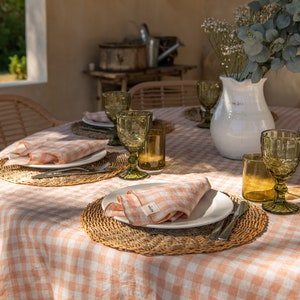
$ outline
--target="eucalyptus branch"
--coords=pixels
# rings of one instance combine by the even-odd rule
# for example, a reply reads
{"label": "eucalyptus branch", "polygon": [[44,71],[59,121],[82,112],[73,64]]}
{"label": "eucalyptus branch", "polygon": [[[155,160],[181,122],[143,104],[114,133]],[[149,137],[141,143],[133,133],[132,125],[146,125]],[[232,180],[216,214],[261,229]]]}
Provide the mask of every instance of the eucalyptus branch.
{"label": "eucalyptus branch", "polygon": [[270,70],[277,70],[285,66],[290,72],[300,72],[300,0],[284,0],[280,1],[270,0],[256,0],[249,3],[248,7],[244,6],[238,7],[234,12],[234,20],[232,23],[222,20],[217,20],[213,18],[208,18],[204,20],[202,27],[207,35],[211,45],[215,52],[225,76],[234,78],[240,81],[249,78],[254,82],[259,81]]}

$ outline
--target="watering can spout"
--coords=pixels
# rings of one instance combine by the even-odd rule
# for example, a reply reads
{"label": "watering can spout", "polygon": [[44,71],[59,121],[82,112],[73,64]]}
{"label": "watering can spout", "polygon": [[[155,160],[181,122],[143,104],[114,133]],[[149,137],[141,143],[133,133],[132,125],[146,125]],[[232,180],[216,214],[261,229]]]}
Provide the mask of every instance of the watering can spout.
{"label": "watering can spout", "polygon": [[170,54],[174,52],[174,50],[175,52],[177,48],[181,46],[185,46],[184,45],[181,41],[178,41],[178,42],[169,48],[161,54],[160,54],[158,58],[158,62],[159,62],[169,55]]}
{"label": "watering can spout", "polygon": [[162,61],[165,58],[172,53],[177,50],[177,48],[185,45],[180,41],[178,39],[177,43],[172,46],[166,50],[158,56],[159,41],[159,37],[152,37],[149,31],[147,24],[143,23],[140,26],[140,33],[142,42],[147,45],[149,59],[150,63],[151,68],[152,67],[156,66],[158,62]]}

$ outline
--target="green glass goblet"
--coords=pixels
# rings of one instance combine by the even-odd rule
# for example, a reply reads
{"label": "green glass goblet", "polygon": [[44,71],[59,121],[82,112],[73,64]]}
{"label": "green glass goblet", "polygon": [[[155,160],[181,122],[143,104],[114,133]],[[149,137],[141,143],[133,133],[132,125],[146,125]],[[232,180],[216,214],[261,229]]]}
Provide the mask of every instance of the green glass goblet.
{"label": "green glass goblet", "polygon": [[108,145],[115,146],[121,146],[122,144],[119,139],[117,132],[116,125],[116,115],[120,112],[129,110],[130,105],[131,101],[131,97],[129,93],[128,92],[116,91],[109,91],[102,94],[103,103],[104,107],[104,110],[107,116],[114,124],[114,132],[112,138],[109,140]]}
{"label": "green glass goblet", "polygon": [[263,209],[274,214],[291,214],[296,213],[299,209],[298,205],[286,201],[286,194],[288,190],[286,184],[286,180],[294,174],[300,161],[300,132],[289,130],[272,129],[261,132],[261,148],[263,160],[267,168],[276,181],[274,188],[275,192],[275,196],[273,201],[269,201],[262,204]]}
{"label": "green glass goblet", "polygon": [[204,122],[199,123],[197,127],[204,128],[210,128],[210,122],[212,117],[212,113],[211,111],[217,103],[221,93],[222,87],[222,83],[218,81],[208,80],[197,81],[197,92],[199,101],[201,106],[205,109],[204,118],[205,118]]}
{"label": "green glass goblet", "polygon": [[124,146],[129,152],[129,156],[128,160],[129,164],[129,168],[123,172],[118,175],[121,179],[134,180],[143,179],[149,176],[147,172],[142,171],[137,168],[138,156],[139,150],[143,147],[145,140],[150,128],[152,121],[152,112],[142,111],[124,111],[117,114],[117,130],[120,140]]}

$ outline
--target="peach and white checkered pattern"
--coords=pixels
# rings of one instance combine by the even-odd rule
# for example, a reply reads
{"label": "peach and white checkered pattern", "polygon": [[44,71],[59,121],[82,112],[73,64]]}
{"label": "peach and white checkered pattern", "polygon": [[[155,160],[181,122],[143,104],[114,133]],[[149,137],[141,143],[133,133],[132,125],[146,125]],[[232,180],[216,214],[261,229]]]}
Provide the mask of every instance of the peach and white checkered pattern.
{"label": "peach and white checkered pattern", "polygon": [[189,174],[180,176],[171,182],[153,187],[147,187],[137,190],[130,190],[124,194],[117,195],[117,202],[112,202],[107,205],[105,209],[105,214],[111,217],[115,216],[127,218],[130,224],[138,226],[142,226],[150,224],[156,224],[168,221],[175,222],[179,217],[188,218],[205,193],[210,189],[210,184],[206,177],[204,177],[198,174]]}
{"label": "peach and white checkered pattern", "polygon": [[[113,249],[91,241],[87,235],[80,229],[79,218],[87,204],[117,189],[140,183],[160,182],[166,180],[172,180],[176,174],[198,173],[208,178],[212,188],[234,194],[241,194],[241,186],[242,162],[222,158],[217,152],[210,138],[209,130],[197,128],[196,123],[185,119],[182,108],[168,108],[156,111],[156,117],[175,122],[175,131],[167,135],[167,146],[168,166],[162,174],[152,176],[138,183],[122,180],[117,177],[89,184],[53,188],[21,185],[0,180],[0,299],[10,300],[29,299],[47,300],[54,299],[152,299],[205,299],[262,299],[266,300],[299,299],[300,273],[300,245],[299,214],[284,216],[269,214],[269,222],[267,231],[252,243],[221,252],[205,254],[173,256],[158,256],[150,257]],[[272,107],[279,117],[276,126],[282,128],[298,128],[300,123],[300,109]],[[300,185],[300,166],[289,182],[289,186]],[[64,124],[59,131],[69,133],[69,127]],[[56,134],[54,130],[47,130],[46,135]],[[42,136],[35,135],[36,140]],[[293,201],[299,204],[300,200]]]}
{"label": "peach and white checkered pattern", "polygon": [[17,142],[15,147],[9,154],[9,161],[7,161],[6,165],[10,165],[17,164],[21,165],[38,164],[36,165],[45,164],[64,164],[72,162],[84,157],[88,155],[105,149],[106,143],[102,141],[98,140],[88,140],[90,139],[82,140],[61,140],[53,141],[48,139],[46,140],[40,140],[36,142],[31,142],[21,141]]}

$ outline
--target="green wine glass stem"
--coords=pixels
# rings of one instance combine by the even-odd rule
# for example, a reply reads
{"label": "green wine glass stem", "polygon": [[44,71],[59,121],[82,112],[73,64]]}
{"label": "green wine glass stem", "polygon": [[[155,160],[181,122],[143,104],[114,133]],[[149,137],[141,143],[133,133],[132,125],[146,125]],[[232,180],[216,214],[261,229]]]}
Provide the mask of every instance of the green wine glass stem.
{"label": "green wine glass stem", "polygon": [[147,172],[140,170],[137,168],[138,157],[138,153],[136,152],[130,152],[128,160],[129,166],[129,168],[123,172],[118,174],[119,177],[123,179],[130,180],[138,180],[147,178],[149,175]]}
{"label": "green wine glass stem", "polygon": [[273,201],[264,202],[262,205],[263,209],[269,212],[277,214],[292,214],[296,213],[299,209],[298,205],[286,201],[286,197],[285,197],[288,190],[288,189],[284,180],[277,179],[274,187],[275,193],[275,197]]}
{"label": "green wine glass stem", "polygon": [[137,166],[138,156],[137,152],[134,152],[130,153],[130,154],[128,158],[128,162],[130,166],[130,170],[134,171],[138,171]]}
{"label": "green wine glass stem", "polygon": [[204,115],[204,120],[205,118],[204,122],[200,122],[198,125],[198,127],[203,128],[210,128],[210,124],[212,116],[212,112],[211,114],[210,110],[206,109]]}
{"label": "green wine glass stem", "polygon": [[207,109],[205,112],[205,123],[211,124],[210,123],[212,115],[210,111],[210,110]]}
{"label": "green wine glass stem", "polygon": [[113,146],[122,146],[121,140],[120,142],[117,132],[117,129],[115,125],[113,131],[113,136],[111,138],[108,143],[108,145]]}
{"label": "green wine glass stem", "polygon": [[286,197],[285,196],[288,190],[287,186],[286,185],[285,181],[281,180],[277,180],[277,182],[274,187],[275,191],[275,203],[284,203],[286,201]]}

